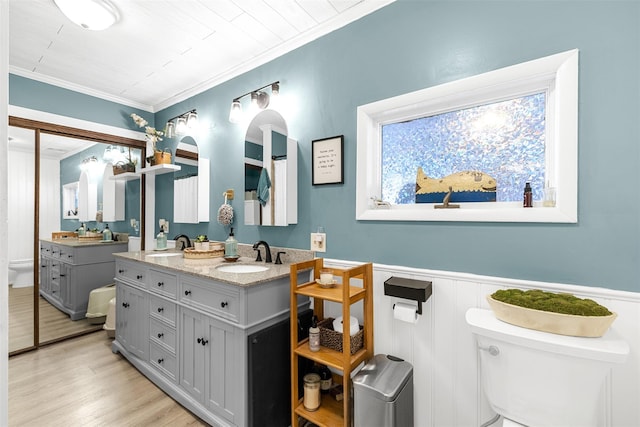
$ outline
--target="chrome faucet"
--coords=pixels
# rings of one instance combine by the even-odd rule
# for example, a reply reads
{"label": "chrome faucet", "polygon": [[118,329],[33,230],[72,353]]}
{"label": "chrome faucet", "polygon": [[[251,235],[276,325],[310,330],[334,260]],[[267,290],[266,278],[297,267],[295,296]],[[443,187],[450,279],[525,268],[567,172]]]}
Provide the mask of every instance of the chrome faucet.
{"label": "chrome faucet", "polygon": [[258,251],[258,254],[260,254],[259,250],[259,246],[262,245],[265,247],[265,253],[266,251],[265,257],[265,261],[266,263],[270,263],[272,262],[272,258],[270,248],[267,242],[262,240],[257,242],[253,244],[253,249]]}

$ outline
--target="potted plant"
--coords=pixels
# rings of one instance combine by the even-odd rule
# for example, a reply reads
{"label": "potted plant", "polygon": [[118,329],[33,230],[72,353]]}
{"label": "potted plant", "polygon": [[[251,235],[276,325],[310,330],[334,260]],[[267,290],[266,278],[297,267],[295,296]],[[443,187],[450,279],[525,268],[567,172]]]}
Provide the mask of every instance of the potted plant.
{"label": "potted plant", "polygon": [[201,234],[197,236],[194,240],[194,246],[195,250],[206,251],[210,250],[209,249],[209,241],[206,235]]}
{"label": "potted plant", "polygon": [[496,317],[502,321],[526,328],[564,335],[587,337],[598,337],[604,334],[618,315],[592,300],[579,298],[569,293],[554,293],[535,289],[525,291],[518,289],[504,289],[487,296],[488,302]]}
{"label": "potted plant", "polygon": [[134,113],[130,115],[136,125],[141,128],[145,127],[145,136],[147,143],[147,155],[146,159],[152,166],[156,164],[156,152],[159,152],[161,157],[163,152],[157,149],[157,142],[162,140],[163,132],[158,130],[153,127],[147,126],[148,122],[140,116]]}

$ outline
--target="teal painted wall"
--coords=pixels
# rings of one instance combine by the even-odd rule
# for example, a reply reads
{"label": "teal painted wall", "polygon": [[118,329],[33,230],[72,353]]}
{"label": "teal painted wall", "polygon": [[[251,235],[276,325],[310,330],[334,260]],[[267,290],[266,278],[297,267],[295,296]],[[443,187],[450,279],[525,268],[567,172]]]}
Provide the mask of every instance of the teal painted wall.
{"label": "teal painted wall", "polygon": [[[543,281],[577,284],[640,292],[639,277],[640,206],[636,172],[639,167],[640,107],[640,2],[612,1],[399,1],[256,69],[155,114],[156,124],[196,107],[201,121],[214,124],[196,137],[202,155],[211,159],[211,223],[192,226],[171,225],[171,235],[184,229],[190,237],[201,232],[218,241],[226,238],[225,229],[215,221],[224,190],[234,188],[239,194],[244,187],[244,127],[227,122],[232,98],[279,79],[282,98],[289,103],[283,113],[290,135],[299,141],[298,224],[285,227],[244,226],[242,196],[233,201],[236,214],[236,238],[247,244],[263,238],[273,245],[308,249],[310,232],[323,225],[327,234],[327,257]],[[578,224],[518,224],[423,222],[363,222],[355,221],[356,107],[363,104],[575,48],[580,48]],[[345,183],[341,185],[311,186],[311,140],[344,134]],[[157,217],[171,218],[170,199],[163,197],[158,179]],[[85,114],[76,106],[58,106],[60,98],[45,105],[67,115]],[[107,114],[112,124],[129,127],[127,123],[119,123],[120,106],[114,105],[116,112]],[[20,98],[28,104],[35,103],[33,92]],[[85,109],[97,101],[78,98]],[[177,140],[162,141],[173,149]],[[16,79],[11,79],[11,102]]]}

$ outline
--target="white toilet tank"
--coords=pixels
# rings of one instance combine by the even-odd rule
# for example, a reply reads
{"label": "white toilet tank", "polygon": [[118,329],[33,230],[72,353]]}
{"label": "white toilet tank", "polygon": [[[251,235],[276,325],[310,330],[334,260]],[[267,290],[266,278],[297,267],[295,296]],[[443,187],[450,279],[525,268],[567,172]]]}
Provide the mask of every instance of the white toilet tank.
{"label": "white toilet tank", "polygon": [[497,319],[491,310],[472,308],[466,312],[466,320],[476,338],[480,357],[480,368],[483,387],[490,405],[500,415],[527,426],[597,426],[600,392],[605,378],[614,364],[624,362],[629,354],[629,345],[610,329],[602,338],[587,338],[566,336],[537,331],[512,325]]}

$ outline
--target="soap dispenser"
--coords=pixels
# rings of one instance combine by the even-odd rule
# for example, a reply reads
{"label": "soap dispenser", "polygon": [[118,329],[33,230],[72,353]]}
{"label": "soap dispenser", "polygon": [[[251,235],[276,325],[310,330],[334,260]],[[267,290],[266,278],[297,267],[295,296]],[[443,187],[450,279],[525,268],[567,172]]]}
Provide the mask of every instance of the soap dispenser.
{"label": "soap dispenser", "polygon": [[161,228],[160,232],[157,236],[156,241],[156,250],[163,250],[167,249],[167,238],[164,232],[163,228]]}
{"label": "soap dispenser", "polygon": [[86,231],[86,227],[84,221],[78,229],[77,232],[78,232],[78,236],[84,236]]}
{"label": "soap dispenser", "polygon": [[234,236],[233,229],[232,227],[228,238],[225,242],[225,249],[224,256],[227,257],[236,257],[237,255],[237,247],[238,243]]}
{"label": "soap dispenser", "polygon": [[113,235],[111,229],[110,231],[109,227],[107,223],[105,226],[105,228],[103,231],[103,241],[108,242],[112,241],[112,239]]}

